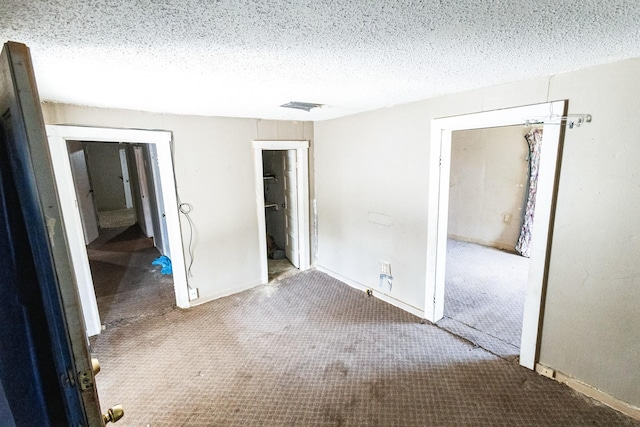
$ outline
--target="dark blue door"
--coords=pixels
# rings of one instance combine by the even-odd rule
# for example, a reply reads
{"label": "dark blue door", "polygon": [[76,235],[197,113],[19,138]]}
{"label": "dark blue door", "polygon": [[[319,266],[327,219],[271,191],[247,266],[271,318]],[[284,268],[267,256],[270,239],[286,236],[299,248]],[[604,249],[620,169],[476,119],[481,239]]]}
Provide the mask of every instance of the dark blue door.
{"label": "dark blue door", "polygon": [[47,146],[45,130],[28,48],[21,44],[10,42],[4,45],[0,59],[0,426],[88,426],[103,425],[98,402],[84,328],[64,234]]}

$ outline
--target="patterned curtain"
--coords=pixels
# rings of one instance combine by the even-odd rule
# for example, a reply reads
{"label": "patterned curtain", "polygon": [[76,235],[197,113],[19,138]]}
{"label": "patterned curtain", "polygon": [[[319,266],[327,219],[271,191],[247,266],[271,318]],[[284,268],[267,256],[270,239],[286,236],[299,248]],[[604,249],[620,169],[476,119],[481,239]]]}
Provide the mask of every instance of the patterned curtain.
{"label": "patterned curtain", "polygon": [[527,200],[521,231],[515,250],[523,256],[528,258],[530,255],[531,234],[533,225],[537,191],[538,173],[542,140],[542,129],[534,129],[525,136],[529,149],[529,184]]}

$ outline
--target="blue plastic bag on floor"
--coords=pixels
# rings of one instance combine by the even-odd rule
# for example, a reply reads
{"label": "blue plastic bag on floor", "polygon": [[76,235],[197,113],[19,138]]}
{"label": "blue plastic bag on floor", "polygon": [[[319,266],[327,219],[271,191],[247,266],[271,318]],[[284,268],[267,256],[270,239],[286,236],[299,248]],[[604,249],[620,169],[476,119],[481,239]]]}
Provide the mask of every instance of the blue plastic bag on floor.
{"label": "blue plastic bag on floor", "polygon": [[163,255],[152,262],[152,265],[162,265],[161,274],[172,274],[172,268],[171,261],[168,257]]}

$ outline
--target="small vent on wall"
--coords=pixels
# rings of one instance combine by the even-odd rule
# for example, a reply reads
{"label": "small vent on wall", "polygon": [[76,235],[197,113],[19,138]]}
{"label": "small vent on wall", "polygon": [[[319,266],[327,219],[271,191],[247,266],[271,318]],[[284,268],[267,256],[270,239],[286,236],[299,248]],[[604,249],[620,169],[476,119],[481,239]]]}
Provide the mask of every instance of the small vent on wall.
{"label": "small vent on wall", "polygon": [[304,102],[293,101],[288,103],[287,103],[280,106],[280,107],[287,108],[298,109],[303,110],[309,112],[311,109],[316,108],[323,106],[323,104],[312,103]]}

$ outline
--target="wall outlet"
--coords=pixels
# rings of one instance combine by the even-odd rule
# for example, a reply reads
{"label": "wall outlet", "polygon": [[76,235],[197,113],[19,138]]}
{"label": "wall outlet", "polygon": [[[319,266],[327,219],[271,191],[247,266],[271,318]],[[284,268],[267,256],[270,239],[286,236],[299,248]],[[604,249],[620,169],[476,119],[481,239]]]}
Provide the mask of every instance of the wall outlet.
{"label": "wall outlet", "polygon": [[381,270],[381,274],[388,275],[390,276],[391,274],[391,270],[390,263],[382,261],[380,261]]}
{"label": "wall outlet", "polygon": [[197,288],[189,288],[189,299],[190,301],[198,298],[199,297]]}

